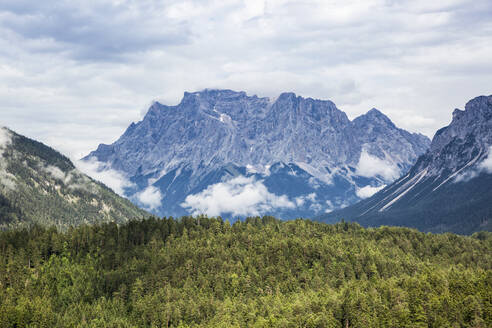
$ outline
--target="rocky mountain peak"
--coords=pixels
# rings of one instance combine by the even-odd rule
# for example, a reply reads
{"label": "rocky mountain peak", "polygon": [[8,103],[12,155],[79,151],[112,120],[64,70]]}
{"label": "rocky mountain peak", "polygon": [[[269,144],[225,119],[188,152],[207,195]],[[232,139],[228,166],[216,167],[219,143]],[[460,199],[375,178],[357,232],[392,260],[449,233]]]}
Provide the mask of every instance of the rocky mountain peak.
{"label": "rocky mountain peak", "polygon": [[423,230],[437,232],[451,231],[459,233],[469,233],[483,229],[488,230],[492,229],[492,208],[491,204],[492,190],[492,96],[480,96],[468,101],[464,110],[454,109],[451,123],[437,131],[427,152],[421,156],[409,172],[371,197],[345,209],[326,215],[327,218],[348,218],[370,226],[391,224],[415,227]]}
{"label": "rocky mountain peak", "polygon": [[354,123],[359,124],[361,123],[359,122],[365,122],[363,123],[369,122],[379,124],[383,126],[389,126],[392,128],[397,128],[394,124],[387,116],[377,109],[375,108],[370,109],[367,113],[360,116],[354,119]]}
{"label": "rocky mountain peak", "polygon": [[365,115],[367,115],[369,117],[382,117],[387,118],[387,116],[382,113],[382,112],[375,108],[371,108]]}
{"label": "rocky mountain peak", "polygon": [[479,96],[469,101],[466,105],[464,110],[454,109],[452,122],[448,126],[437,131],[432,141],[430,149],[435,156],[440,153],[447,147],[452,147],[453,143],[456,147],[467,142],[471,139],[476,139],[475,148],[484,150],[488,144],[492,143],[492,95],[490,96]]}
{"label": "rocky mountain peak", "polygon": [[457,120],[457,119],[461,118],[465,111],[463,110],[461,110],[457,108],[453,111],[452,116],[453,120]]}
{"label": "rocky mountain peak", "polygon": [[[375,109],[353,121],[331,101],[300,97],[291,92],[281,94],[276,98],[252,96],[231,90],[206,89],[198,92],[185,92],[183,99],[178,105],[170,106],[154,103],[142,121],[131,125],[123,135],[112,145],[103,145],[86,157],[103,161],[135,182],[135,187],[128,191],[128,197],[136,199],[144,189],[152,187],[159,188],[162,198],[162,205],[158,213],[169,215],[186,214],[180,205],[188,195],[204,192],[207,188],[240,176],[254,177],[265,182],[268,191],[293,197],[288,204],[302,204],[303,211],[295,209],[286,218],[309,214],[356,200],[355,190],[368,184],[378,185],[384,182],[379,176],[394,176],[407,170],[428,147],[428,140],[399,129],[383,114]],[[363,170],[356,174],[361,159],[370,161],[376,159],[389,166],[384,172]],[[316,205],[310,204],[302,198],[309,194],[312,201],[316,198]],[[167,208],[173,211],[168,213],[163,211]],[[360,124],[366,124],[367,128],[361,128]],[[367,151],[367,156],[362,156],[363,151]]]}

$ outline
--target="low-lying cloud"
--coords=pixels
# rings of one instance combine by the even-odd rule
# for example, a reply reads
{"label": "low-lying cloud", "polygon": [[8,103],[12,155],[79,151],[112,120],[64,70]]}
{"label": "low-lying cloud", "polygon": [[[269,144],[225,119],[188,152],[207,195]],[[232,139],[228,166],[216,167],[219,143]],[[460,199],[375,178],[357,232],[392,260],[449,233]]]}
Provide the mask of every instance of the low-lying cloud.
{"label": "low-lying cloud", "polygon": [[12,136],[10,132],[7,128],[3,127],[0,127],[0,150],[1,154],[3,154],[4,148],[10,144],[12,139]]}
{"label": "low-lying cloud", "polygon": [[66,186],[71,189],[82,189],[92,193],[96,193],[96,190],[92,184],[90,184],[90,180],[78,169],[74,169],[67,172],[66,173],[59,168],[55,166],[51,165],[40,165],[39,169],[44,171],[50,174],[54,178],[62,182]]}
{"label": "low-lying cloud", "polygon": [[279,196],[269,192],[261,180],[257,180],[253,177],[248,177],[240,176],[225,182],[221,182],[210,186],[203,191],[197,194],[187,196],[184,203],[180,204],[185,208],[190,209],[193,215],[204,214],[211,216],[218,216],[224,213],[229,213],[235,216],[253,216],[263,214],[274,209],[289,208],[294,208],[296,205],[288,199],[286,195]]}
{"label": "low-lying cloud", "polygon": [[160,207],[162,199],[163,196],[158,188],[154,186],[148,186],[147,188],[137,194],[136,195],[136,199],[145,207],[150,210],[154,210]]}
{"label": "low-lying cloud", "polygon": [[488,152],[486,157],[477,165],[472,167],[461,173],[455,177],[454,182],[465,182],[477,177],[478,176],[483,172],[490,173],[488,174],[492,173],[492,146],[489,146]]}
{"label": "low-lying cloud", "polygon": [[400,176],[400,172],[397,166],[393,163],[379,158],[371,155],[365,150],[363,150],[356,168],[356,174],[366,177],[374,177],[379,176],[383,178],[384,180],[389,182],[394,180]]}
{"label": "low-lying cloud", "polygon": [[63,181],[66,183],[67,176],[62,170],[55,166],[49,165],[43,168],[46,172],[50,174],[55,178]]}
{"label": "low-lying cloud", "polygon": [[6,164],[3,155],[6,147],[11,144],[12,140],[12,135],[10,131],[4,127],[0,127],[0,185],[9,190],[14,190],[16,186],[16,178],[6,170]]}
{"label": "low-lying cloud", "polygon": [[76,165],[79,170],[84,173],[96,180],[100,181],[121,196],[124,196],[124,189],[134,186],[124,175],[124,174],[118,171],[113,169],[105,163],[100,162],[94,157],[87,160],[82,160],[76,161]]}
{"label": "low-lying cloud", "polygon": [[488,173],[492,173],[492,146],[490,146],[488,152],[488,156],[478,165],[479,169],[484,171]]}
{"label": "low-lying cloud", "polygon": [[326,203],[325,209],[325,213],[329,213],[333,211],[338,209],[342,209],[350,205],[350,203],[346,200],[340,199],[342,198],[337,197],[336,199],[332,200],[327,200]]}

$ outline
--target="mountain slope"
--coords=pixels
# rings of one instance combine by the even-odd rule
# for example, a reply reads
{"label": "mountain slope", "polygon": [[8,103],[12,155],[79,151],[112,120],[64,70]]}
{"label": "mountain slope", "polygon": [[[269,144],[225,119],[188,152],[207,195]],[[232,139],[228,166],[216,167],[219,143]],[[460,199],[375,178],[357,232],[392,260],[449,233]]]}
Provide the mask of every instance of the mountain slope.
{"label": "mountain slope", "polygon": [[420,157],[409,173],[373,196],[354,205],[321,217],[323,221],[332,222],[342,218],[356,221],[366,226],[389,225],[398,225],[415,227],[424,231],[440,232],[449,231],[468,234],[480,230],[492,230],[492,96],[481,96],[471,100],[467,103],[464,111],[457,109],[453,112],[453,118],[450,125],[436,132],[428,152]]}
{"label": "mountain slope", "polygon": [[109,222],[113,221],[121,223],[133,218],[142,218],[146,216],[146,212],[138,208],[127,200],[117,195],[104,185],[93,180],[76,169],[72,162],[67,158],[49,147],[20,135],[6,128],[0,128],[0,229],[22,226],[34,223],[45,225],[54,225],[60,228],[64,229],[71,225],[78,225],[84,223]]}
{"label": "mountain slope", "polygon": [[[101,167],[122,172],[134,185],[125,190],[125,195],[137,203],[145,205],[143,195],[150,194],[160,198],[160,205],[150,209],[162,215],[181,215],[192,213],[247,215],[274,214],[286,218],[315,215],[359,200],[361,188],[375,188],[392,181],[410,168],[419,156],[426,151],[430,142],[426,137],[399,129],[382,113],[374,109],[352,121],[330,101],[299,97],[292,93],[284,93],[275,99],[252,96],[229,90],[205,90],[200,92],[186,93],[178,105],[169,107],[155,102],[141,122],[131,124],[124,134],[112,145],[101,145],[83,160],[103,163]],[[373,162],[378,164],[376,169],[370,167]]]}

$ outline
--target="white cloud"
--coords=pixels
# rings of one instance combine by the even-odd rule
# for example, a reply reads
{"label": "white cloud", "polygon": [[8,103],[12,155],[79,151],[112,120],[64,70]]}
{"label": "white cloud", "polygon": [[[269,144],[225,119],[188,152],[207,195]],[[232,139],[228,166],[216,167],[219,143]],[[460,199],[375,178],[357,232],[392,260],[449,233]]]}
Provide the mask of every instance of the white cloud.
{"label": "white cloud", "polygon": [[400,173],[398,167],[394,164],[390,162],[371,155],[365,150],[363,150],[356,168],[356,174],[361,176],[368,177],[372,177],[381,176],[384,180],[389,182],[394,180],[399,177]]}
{"label": "white cloud", "polygon": [[315,210],[316,210],[322,206],[315,202],[317,197],[315,193],[310,193],[310,194],[302,196],[295,197],[294,201],[298,207],[302,206],[308,201],[312,203],[310,207],[311,208]]}
{"label": "white cloud", "polygon": [[478,165],[479,169],[487,172],[488,173],[492,173],[492,146],[489,147],[489,148],[487,157]]}
{"label": "white cloud", "polygon": [[[10,132],[7,128],[3,127],[0,127],[0,150],[4,150],[5,147],[11,144],[12,136]],[[3,154],[3,151],[2,152]]]}
{"label": "white cloud", "polygon": [[334,206],[332,202],[333,201],[327,200],[326,202],[326,206],[325,213],[329,213],[333,211],[335,207]]}
{"label": "white cloud", "polygon": [[141,203],[146,207],[151,210],[157,209],[161,204],[162,199],[162,195],[160,191],[157,187],[153,186],[149,186],[141,192],[137,194],[136,195],[137,200]]}
{"label": "white cloud", "polygon": [[338,197],[333,200],[327,200],[326,202],[325,213],[329,213],[337,209],[342,209],[350,205],[351,204],[341,198]]}
{"label": "white cloud", "polygon": [[492,146],[489,146],[488,152],[486,157],[477,165],[467,169],[463,172],[457,175],[453,180],[455,182],[465,182],[477,177],[483,172],[492,173]]}
{"label": "white cloud", "polygon": [[[314,177],[310,177],[308,180],[309,185],[315,189],[319,189],[320,185],[321,186],[319,181]],[[332,181],[328,179],[324,179],[330,182],[331,185]]]}
{"label": "white cloud", "polygon": [[356,195],[360,198],[364,199],[370,197],[379,191],[383,189],[387,185],[378,186],[380,187],[374,187],[369,185],[361,188],[357,188],[356,193]]}
{"label": "white cloud", "polygon": [[85,161],[80,160],[75,162],[76,165],[79,170],[84,173],[96,180],[97,180],[109,187],[119,195],[124,196],[124,189],[134,186],[122,173],[116,170],[111,169],[106,163],[102,163],[98,161],[94,158],[90,158],[89,160]]}
{"label": "white cloud", "polygon": [[16,186],[16,180],[15,176],[6,171],[6,164],[3,155],[6,147],[11,144],[12,140],[12,135],[10,131],[4,127],[0,127],[0,185],[1,185],[8,190],[14,190]]}
{"label": "white cloud", "polygon": [[15,176],[5,171],[0,168],[0,185],[4,187],[8,190],[15,190],[16,186],[16,181]]}
{"label": "white cloud", "polygon": [[71,189],[81,189],[87,191],[91,193],[97,193],[97,189],[86,176],[80,170],[76,169],[71,170],[65,173],[59,168],[55,166],[49,165],[41,166],[39,169],[43,170],[48,173],[53,177],[63,182],[64,185]]}
{"label": "white cloud", "polygon": [[316,201],[316,197],[317,198],[315,193],[311,193],[307,195],[306,198],[310,200],[312,202]]}
{"label": "white cloud", "polygon": [[194,195],[189,195],[181,205],[185,208],[189,208],[194,215],[202,214],[206,214],[210,216],[217,216],[223,213],[230,213],[234,216],[239,216],[260,215],[274,209],[290,208],[294,208],[295,204],[289,200],[287,196],[283,195],[279,196],[269,192],[263,183],[253,177],[239,176],[228,181],[215,184],[208,187],[203,191]]}
{"label": "white cloud", "polygon": [[66,175],[65,174],[62,170],[55,166],[48,165],[48,166],[42,168],[47,172],[49,173],[55,178],[63,181],[66,179]]}

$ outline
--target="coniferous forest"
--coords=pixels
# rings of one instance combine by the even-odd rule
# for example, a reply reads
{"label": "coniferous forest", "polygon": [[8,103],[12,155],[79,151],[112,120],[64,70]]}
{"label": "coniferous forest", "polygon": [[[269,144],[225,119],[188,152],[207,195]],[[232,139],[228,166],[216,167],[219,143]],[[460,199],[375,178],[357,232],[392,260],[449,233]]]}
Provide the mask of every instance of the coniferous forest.
{"label": "coniferous forest", "polygon": [[283,222],[271,217],[251,218],[231,224],[219,218],[185,217],[131,221],[120,226],[110,223],[72,228],[65,231],[33,225],[29,228],[0,232],[0,327],[337,327],[492,327],[492,233],[481,232],[468,237],[451,234],[425,234],[409,228],[383,227],[365,229],[354,223],[343,222],[331,225],[304,220]]}

